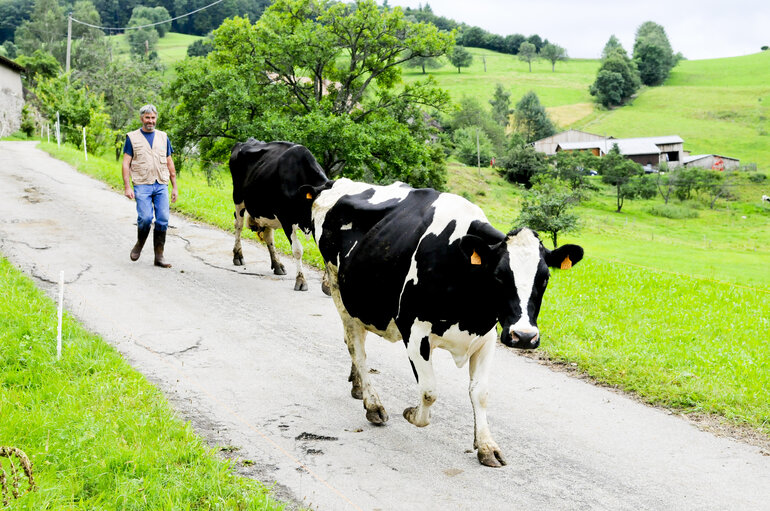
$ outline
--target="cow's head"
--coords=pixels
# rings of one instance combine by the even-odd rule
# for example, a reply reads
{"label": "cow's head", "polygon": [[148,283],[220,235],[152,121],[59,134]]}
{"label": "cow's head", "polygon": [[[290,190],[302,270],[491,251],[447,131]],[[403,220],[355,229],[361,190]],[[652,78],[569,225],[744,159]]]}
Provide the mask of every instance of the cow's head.
{"label": "cow's head", "polygon": [[552,251],[545,248],[535,233],[528,229],[518,229],[508,233],[505,240],[495,245],[490,246],[477,236],[467,235],[462,238],[460,246],[468,264],[491,276],[495,290],[494,295],[498,309],[497,316],[502,328],[501,342],[508,346],[523,349],[533,349],[539,347],[540,337],[537,325],[537,319],[550,274],[549,267],[563,269],[568,269],[583,258],[583,249],[576,245],[564,245]]}

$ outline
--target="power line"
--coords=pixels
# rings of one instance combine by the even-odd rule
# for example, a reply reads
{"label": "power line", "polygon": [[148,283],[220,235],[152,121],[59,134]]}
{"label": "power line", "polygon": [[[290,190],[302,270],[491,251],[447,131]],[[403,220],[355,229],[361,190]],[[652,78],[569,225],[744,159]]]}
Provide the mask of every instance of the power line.
{"label": "power line", "polygon": [[140,29],[154,26],[174,21],[191,15],[206,9],[224,1],[225,0],[217,0],[212,3],[198,9],[170,19],[145,25],[128,27],[104,27],[91,24],[75,19],[70,16],[71,20],[80,24],[97,29],[108,30],[125,30]]}

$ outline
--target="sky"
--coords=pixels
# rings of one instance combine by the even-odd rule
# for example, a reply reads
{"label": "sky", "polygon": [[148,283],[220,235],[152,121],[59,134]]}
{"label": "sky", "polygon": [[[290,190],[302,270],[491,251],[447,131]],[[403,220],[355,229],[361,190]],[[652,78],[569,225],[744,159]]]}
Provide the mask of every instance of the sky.
{"label": "sky", "polygon": [[[565,48],[571,58],[599,58],[604,45],[612,34],[616,35],[628,53],[632,53],[636,29],[645,21],[654,21],[664,27],[674,52],[680,52],[689,60],[738,56],[759,52],[764,45],[770,45],[770,0],[730,0],[726,1],[700,0],[649,0],[645,1],[599,0],[584,2],[573,0],[532,0],[527,2],[511,0],[427,0],[434,14],[472,25],[503,36],[518,33],[528,36],[535,34]],[[426,0],[388,0],[388,5],[415,8],[425,4]]]}

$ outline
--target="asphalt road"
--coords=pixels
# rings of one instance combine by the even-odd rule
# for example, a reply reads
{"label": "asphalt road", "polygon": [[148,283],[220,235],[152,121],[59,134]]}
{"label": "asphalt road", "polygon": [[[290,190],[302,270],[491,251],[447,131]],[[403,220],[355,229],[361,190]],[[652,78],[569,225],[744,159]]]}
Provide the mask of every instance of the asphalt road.
{"label": "asphalt road", "polygon": [[488,413],[492,432],[510,464],[500,470],[480,466],[472,449],[472,412],[467,392],[468,368],[457,369],[448,354],[438,351],[435,363],[439,391],[430,427],[418,429],[401,418],[403,408],[416,404],[417,391],[404,348],[370,335],[367,347],[375,385],[392,419],[382,428],[367,423],[361,403],[350,397],[347,379],[350,363],[333,301],[320,292],[320,274],[309,272],[310,292],[293,292],[293,261],[285,256],[288,276],[273,277],[264,247],[245,243],[246,267],[232,267],[232,235],[172,214],[166,254],[174,268],[166,270],[152,266],[150,241],[138,263],[128,258],[136,233],[134,203],[25,142],[0,142],[0,251],[53,297],[60,270],[65,272],[65,309],[119,350],[128,362],[162,390],[182,419],[191,421],[196,430],[213,444],[237,447],[232,456],[255,462],[240,469],[272,486],[280,498],[318,510],[507,510],[512,509],[599,510],[753,510],[770,509],[770,458],[759,448],[704,432],[682,419],[619,394],[554,371],[498,345],[493,369]]}

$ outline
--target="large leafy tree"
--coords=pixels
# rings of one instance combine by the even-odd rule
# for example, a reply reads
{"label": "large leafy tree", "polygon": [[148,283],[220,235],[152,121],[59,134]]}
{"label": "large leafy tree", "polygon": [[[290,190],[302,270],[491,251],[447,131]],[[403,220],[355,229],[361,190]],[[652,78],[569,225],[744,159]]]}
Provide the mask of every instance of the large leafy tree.
{"label": "large leafy tree", "polygon": [[677,58],[674,54],[664,28],[660,25],[648,20],[637,29],[633,52],[633,58],[638,68],[642,83],[649,86],[660,85],[668,76],[670,71],[677,62]]}
{"label": "large leafy tree", "polygon": [[537,58],[537,49],[536,45],[530,42],[522,42],[519,47],[518,54],[519,59],[528,63],[530,73],[532,70],[531,65],[532,61]]}
{"label": "large leafy tree", "polygon": [[556,129],[534,91],[529,91],[520,100],[515,107],[514,116],[514,126],[517,132],[521,134],[528,143],[550,136],[556,133]]}
{"label": "large leafy tree", "polygon": [[590,94],[596,97],[597,101],[606,107],[621,105],[634,95],[641,85],[638,72],[635,64],[627,55],[625,51],[615,37],[611,36],[603,52],[604,56],[595,81],[589,88]]}
{"label": "large leafy tree", "polygon": [[473,61],[473,57],[468,51],[465,47],[458,45],[453,47],[451,51],[448,55],[450,62],[453,66],[457,68],[459,74],[462,67],[469,67]]}
{"label": "large leafy tree", "polygon": [[616,212],[620,213],[625,201],[626,198],[632,199],[636,194],[634,189],[628,186],[631,182],[633,178],[643,175],[643,168],[637,163],[624,157],[620,152],[617,144],[614,144],[609,153],[600,159],[599,171],[603,182],[615,187],[616,193],[616,202],[617,208]]}
{"label": "large leafy tree", "polygon": [[223,161],[233,142],[252,136],[265,140],[284,139],[304,144],[312,151],[330,176],[343,175],[381,183],[398,179],[417,185],[443,186],[445,177],[440,147],[430,143],[429,129],[424,110],[445,108],[449,96],[431,80],[404,85],[401,81],[401,65],[416,57],[437,57],[446,53],[453,43],[453,36],[439,32],[435,26],[407,21],[400,8],[381,10],[373,0],[359,0],[352,5],[318,0],[277,0],[254,25],[244,18],[228,19],[214,34],[214,50],[206,58],[189,58],[179,67],[170,91],[177,100],[172,130],[179,145],[197,148],[205,160]]}
{"label": "large leafy tree", "polygon": [[555,72],[555,65],[557,61],[567,60],[568,57],[566,49],[560,46],[551,43],[547,43],[540,51],[540,56],[545,59],[552,63],[552,72]]}
{"label": "large leafy tree", "polygon": [[63,66],[65,60],[66,46],[67,22],[63,9],[57,0],[36,0],[29,19],[21,23],[15,33],[15,42],[21,53],[31,55],[37,49],[53,54]]}
{"label": "large leafy tree", "polygon": [[536,231],[548,233],[555,249],[558,245],[558,234],[578,230],[579,218],[572,210],[580,199],[560,181],[546,178],[537,180],[536,184],[528,191],[524,193],[524,198],[520,214],[516,221],[514,226],[524,226]]}

